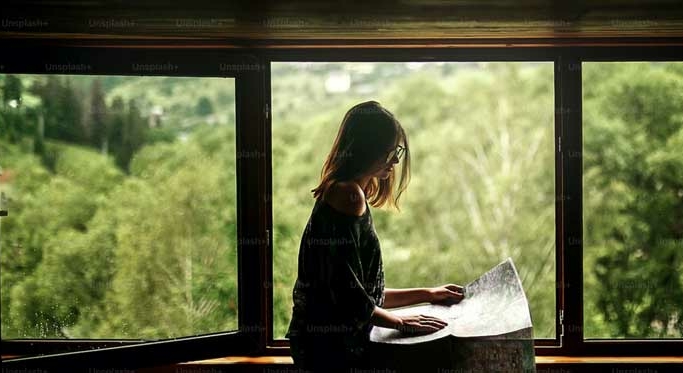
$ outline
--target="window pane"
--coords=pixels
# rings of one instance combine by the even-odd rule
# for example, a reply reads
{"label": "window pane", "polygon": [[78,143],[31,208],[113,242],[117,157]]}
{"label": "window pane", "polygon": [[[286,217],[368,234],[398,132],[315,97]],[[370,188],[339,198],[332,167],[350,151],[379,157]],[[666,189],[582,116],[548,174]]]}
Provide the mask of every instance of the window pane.
{"label": "window pane", "polygon": [[400,212],[377,208],[371,210],[382,251],[387,288],[430,287],[453,282],[465,285],[510,255],[516,264],[529,299],[536,338],[555,338],[555,225],[553,64],[549,63],[446,63],[272,63],[273,126],[274,306],[274,337],[283,339],[291,317],[292,291],[297,273],[297,258],[301,237],[314,203],[310,190],[317,186],[322,166],[346,111],[358,102],[377,100],[395,115],[407,132],[412,159],[411,182],[399,201]]}
{"label": "window pane", "polygon": [[681,338],[683,331],[683,182],[683,62],[619,62],[597,63],[591,62],[582,64],[583,86],[583,145],[584,297],[585,338]]}
{"label": "window pane", "polygon": [[161,339],[237,329],[237,297],[234,79],[206,78],[39,75],[1,75],[3,96],[0,135],[1,164],[0,189],[8,216],[1,218],[2,292],[2,339],[26,338]]}

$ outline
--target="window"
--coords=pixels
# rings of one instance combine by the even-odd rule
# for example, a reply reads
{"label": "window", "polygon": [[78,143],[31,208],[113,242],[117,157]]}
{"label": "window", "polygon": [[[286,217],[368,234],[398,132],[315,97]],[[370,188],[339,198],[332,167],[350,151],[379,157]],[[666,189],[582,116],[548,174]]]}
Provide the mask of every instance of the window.
{"label": "window", "polygon": [[272,89],[273,214],[274,338],[284,338],[291,314],[291,292],[296,276],[300,238],[314,202],[310,190],[317,186],[322,166],[345,113],[351,106],[366,100],[377,100],[394,114],[406,130],[411,151],[411,183],[399,201],[401,212],[373,208],[373,219],[380,240],[387,288],[428,287],[454,282],[466,284],[508,256],[512,257],[520,273],[529,300],[536,338],[555,338],[556,317],[555,254],[554,119],[553,62],[442,62],[374,63],[274,62],[272,66]]}
{"label": "window", "polygon": [[2,181],[0,188],[10,214],[2,220],[2,339],[163,339],[237,329],[237,282],[234,79],[206,78],[39,75],[3,75]]}
{"label": "window", "polygon": [[683,62],[586,62],[582,64],[583,80],[583,116],[584,138],[583,142],[584,288],[584,338],[642,339],[647,338],[681,338],[683,334],[683,224],[683,156]]}
{"label": "window", "polygon": [[[255,122],[258,96],[250,93],[261,66],[251,56],[198,50],[191,54],[165,50],[76,48],[27,50],[17,46],[3,54],[1,144],[1,175],[2,209],[9,212],[2,221],[2,353],[12,355],[46,355],[33,359],[37,365],[96,357],[106,365],[124,364],[119,354],[149,362],[184,361],[216,356],[217,346],[246,354],[256,349],[255,335],[261,332],[252,309],[258,308],[259,297],[239,297],[246,285],[259,282],[238,269],[240,265],[258,267],[257,247],[265,242],[256,214],[244,213],[263,190],[254,188],[248,171],[264,160],[257,141],[239,126]],[[84,354],[69,353],[93,349]]]}
{"label": "window", "polygon": [[[170,45],[160,48],[16,45],[9,42],[1,57],[3,100],[0,208],[10,213],[0,218],[2,273],[2,353],[32,355],[92,349],[84,353],[34,357],[34,363],[83,361],[114,368],[135,360],[148,366],[230,355],[289,353],[284,335],[290,315],[297,246],[312,204],[309,196],[345,110],[361,100],[376,99],[395,113],[408,132],[413,156],[413,179],[401,201],[402,212],[372,210],[386,263],[387,287],[429,286],[456,280],[465,283],[487,268],[491,257],[512,256],[519,268],[530,303],[535,327],[536,355],[672,355],[681,348],[680,315],[669,300],[637,329],[618,329],[625,319],[609,315],[615,304],[607,293],[616,285],[628,296],[627,306],[646,311],[649,297],[633,280],[654,273],[662,261],[676,264],[675,270],[657,272],[649,281],[668,275],[681,277],[680,257],[658,257],[681,244],[665,219],[676,219],[680,200],[676,157],[662,151],[677,146],[680,118],[679,80],[683,49],[670,46],[492,47],[425,48],[421,46],[253,49],[227,52]],[[83,112],[61,110],[56,121],[32,109],[41,106],[39,93],[29,94],[30,80],[62,79],[62,91],[68,74],[73,89],[89,92],[100,78],[106,105],[81,100]],[[186,318],[160,318],[143,323],[94,332],[78,320],[88,320],[90,325],[125,318],[128,310],[148,311],[172,299],[187,299],[187,293],[223,303],[184,304],[170,315],[188,315],[187,310],[229,310],[231,318],[190,324]],[[92,144],[93,134],[65,123],[94,121],[102,113],[127,119],[143,116],[146,134],[144,145],[112,135]],[[123,246],[131,275],[116,278],[105,251],[98,250],[120,234],[132,244]],[[170,289],[170,273],[184,285],[157,299],[141,296],[152,289],[126,283],[131,276],[154,273],[147,283]],[[33,229],[53,229],[24,246],[40,244],[52,255],[32,256],[25,250],[22,263],[8,257]],[[124,302],[126,293],[98,310],[91,299],[112,289],[137,294],[151,309]],[[157,251],[143,255],[134,247],[139,235],[156,232],[167,221],[166,233],[146,239]],[[398,240],[413,215],[433,217],[434,223],[411,228],[416,236]],[[645,141],[647,151],[604,135],[618,129],[634,135],[626,143]],[[606,173],[629,169],[618,161],[625,157],[646,168],[636,175]],[[57,107],[77,107],[71,94],[51,94]],[[645,243],[656,243],[657,261],[642,261]],[[34,306],[51,320],[16,317]],[[116,104],[110,91],[138,81]],[[233,120],[235,131],[200,137]],[[10,75],[21,80],[26,99],[16,100],[16,79],[7,86]],[[144,111],[144,105],[163,97],[163,110]],[[458,258],[457,253],[478,249],[489,256]],[[147,177],[165,177],[163,184],[149,185],[141,175],[147,169]],[[409,266],[416,278],[400,278],[398,266]],[[433,179],[449,189],[451,198],[444,200]],[[187,108],[205,125],[184,121]],[[102,220],[129,223],[115,232]],[[40,303],[41,299],[65,300],[52,309]],[[188,123],[169,136],[168,122]],[[174,70],[140,70],[139,66],[170,66]],[[39,297],[28,292],[39,285],[49,285]],[[39,301],[12,307],[12,298]],[[303,129],[314,141],[296,143]],[[221,285],[207,283],[228,278],[230,293]],[[659,193],[639,198],[647,186]],[[674,288],[656,289],[677,297]],[[134,220],[144,212],[155,219]],[[626,196],[622,202],[600,196]],[[184,218],[207,223],[186,225]],[[646,58],[658,63],[627,62]],[[190,81],[201,89],[182,87]],[[84,252],[89,260],[76,260]]]}

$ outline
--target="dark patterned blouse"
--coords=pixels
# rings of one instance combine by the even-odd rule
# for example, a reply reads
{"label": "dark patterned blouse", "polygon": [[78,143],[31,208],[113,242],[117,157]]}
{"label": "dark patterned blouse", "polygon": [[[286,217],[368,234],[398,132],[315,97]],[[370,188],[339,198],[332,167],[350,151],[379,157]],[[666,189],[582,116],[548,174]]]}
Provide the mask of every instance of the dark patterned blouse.
{"label": "dark patterned blouse", "polygon": [[368,345],[371,327],[370,318],[375,306],[384,306],[384,275],[379,241],[374,228],[369,206],[366,200],[366,212],[361,216],[347,215],[335,209],[321,198],[316,201],[302,237],[298,257],[298,274],[293,291],[293,306],[292,317],[286,337],[290,339],[291,353],[296,365],[313,368],[316,364],[352,364],[363,359]]}

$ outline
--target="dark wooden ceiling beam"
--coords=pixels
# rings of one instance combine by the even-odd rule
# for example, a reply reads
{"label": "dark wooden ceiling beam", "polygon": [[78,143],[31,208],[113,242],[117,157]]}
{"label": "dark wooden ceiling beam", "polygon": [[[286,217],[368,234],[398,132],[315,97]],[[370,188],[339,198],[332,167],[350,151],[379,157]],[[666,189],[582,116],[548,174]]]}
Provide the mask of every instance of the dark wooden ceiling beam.
{"label": "dark wooden ceiling beam", "polygon": [[420,43],[435,40],[449,40],[449,44],[486,40],[497,43],[504,39],[522,39],[530,42],[565,39],[576,39],[683,38],[683,7],[680,1],[669,0],[647,1],[637,0],[569,1],[565,2],[500,0],[483,4],[479,1],[465,0],[446,1],[424,0],[402,1],[242,1],[210,2],[199,0],[170,5],[159,0],[134,2],[112,1],[31,1],[3,0],[0,10],[1,14],[0,39],[20,39],[31,38],[48,39],[195,40],[240,46],[250,42],[275,46],[285,44],[313,45],[321,41],[336,41],[331,44],[342,44],[356,40],[373,43],[395,40]]}

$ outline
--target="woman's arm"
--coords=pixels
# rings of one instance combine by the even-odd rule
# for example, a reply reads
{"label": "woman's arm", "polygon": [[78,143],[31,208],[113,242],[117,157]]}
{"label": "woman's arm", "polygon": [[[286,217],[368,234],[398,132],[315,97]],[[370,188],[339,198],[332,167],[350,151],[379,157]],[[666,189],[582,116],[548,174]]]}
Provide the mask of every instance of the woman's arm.
{"label": "woman's arm", "polygon": [[393,308],[416,304],[420,303],[429,302],[433,299],[432,296],[431,288],[409,288],[395,289],[385,288],[384,293],[384,298],[385,296],[383,307],[386,308]]}
{"label": "woman's arm", "polygon": [[398,316],[376,305],[370,319],[371,324],[382,327],[394,329],[399,329],[402,323],[401,318]]}
{"label": "woman's arm", "polygon": [[464,297],[464,287],[454,284],[445,284],[447,285],[429,288],[415,288],[393,289],[385,288],[384,293],[385,298],[383,307],[388,308],[393,308],[427,302],[432,303],[441,303],[449,305],[460,302]]}

